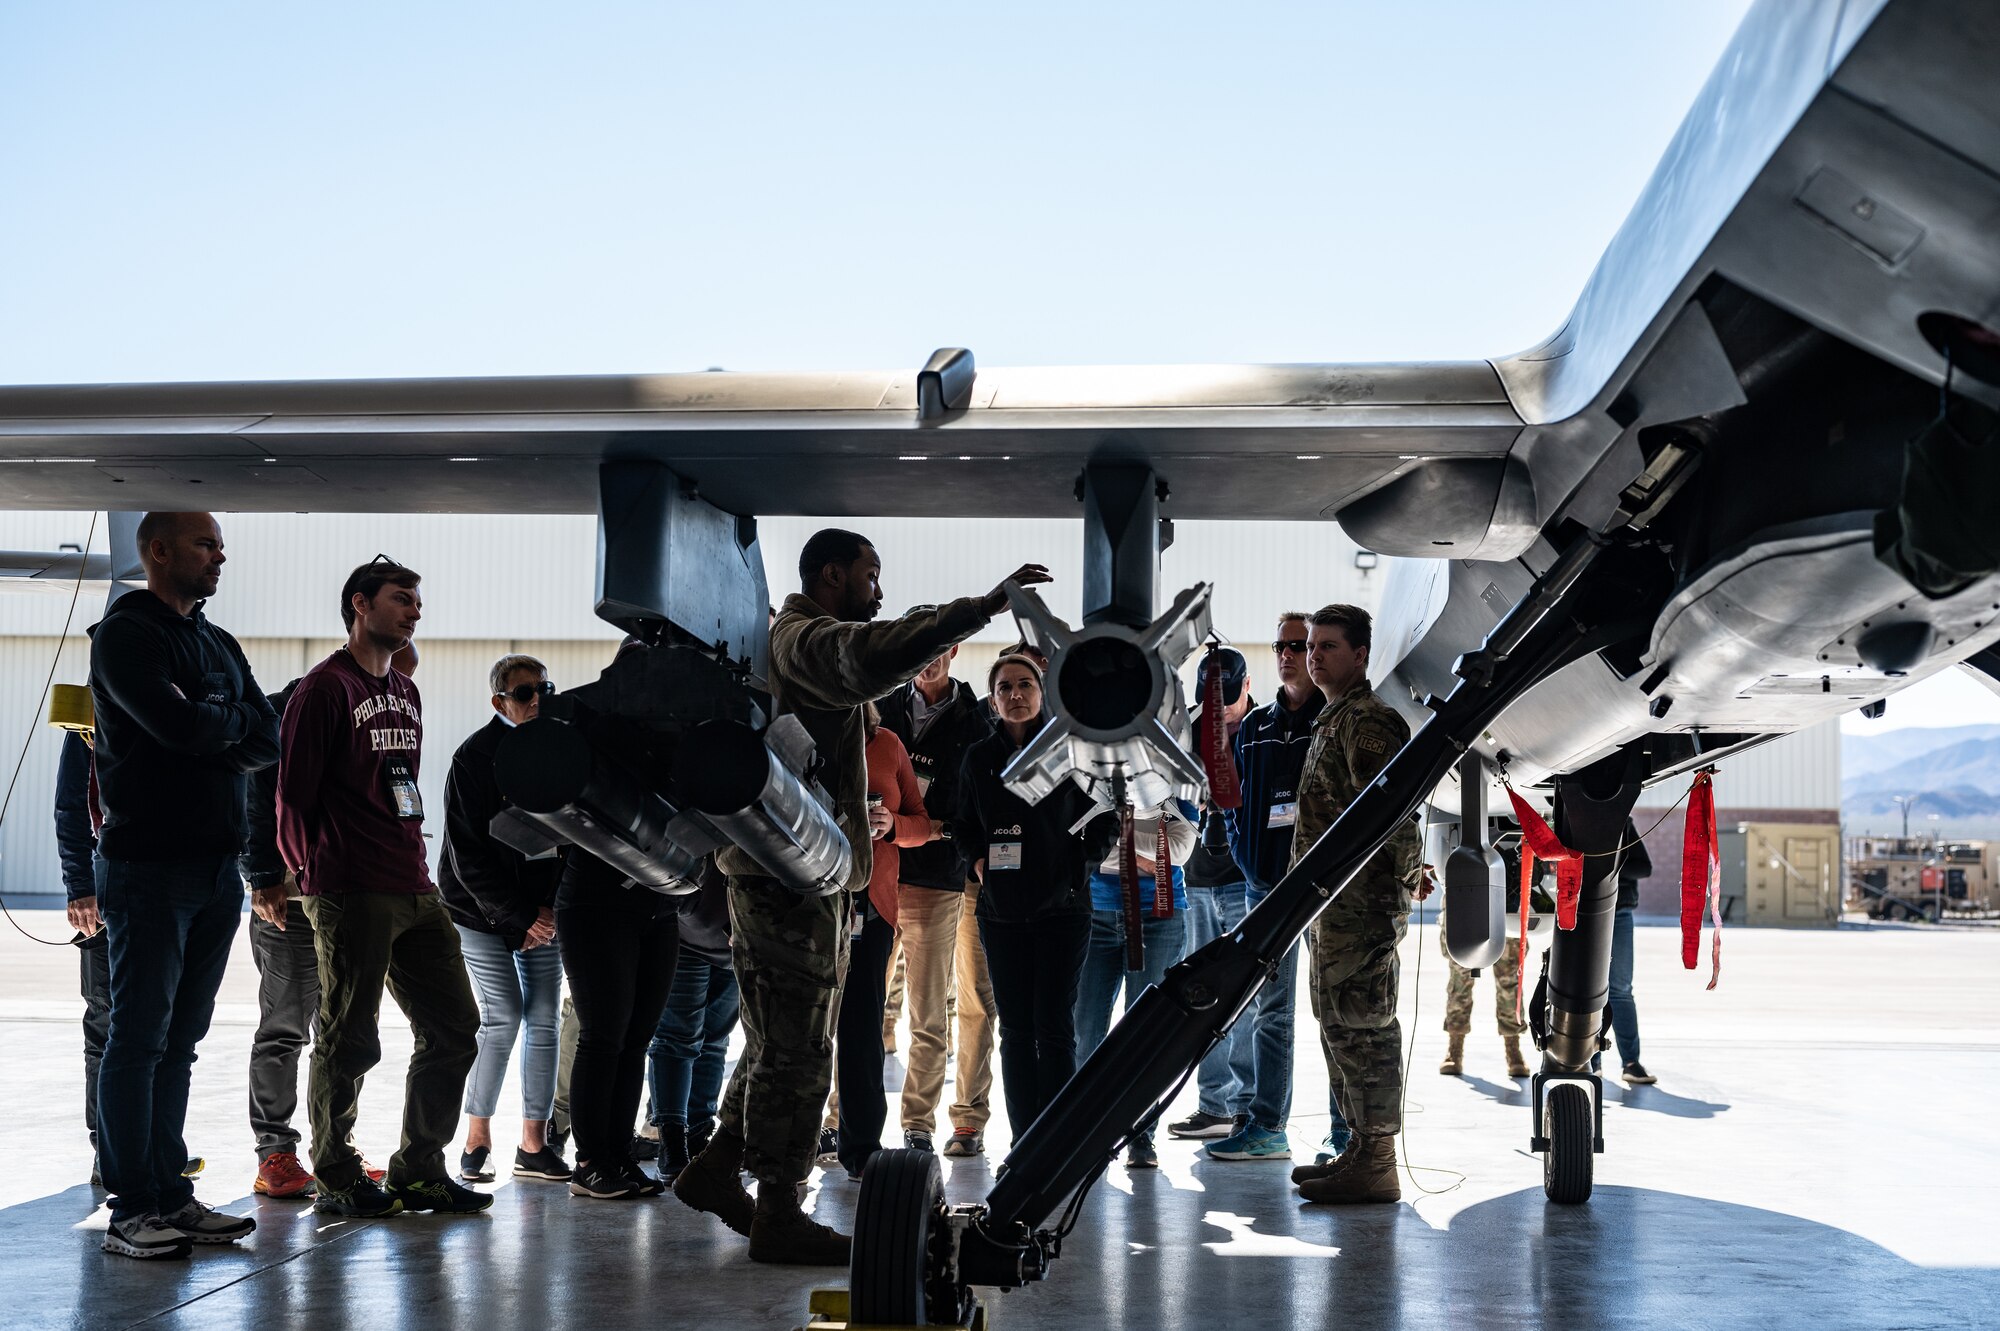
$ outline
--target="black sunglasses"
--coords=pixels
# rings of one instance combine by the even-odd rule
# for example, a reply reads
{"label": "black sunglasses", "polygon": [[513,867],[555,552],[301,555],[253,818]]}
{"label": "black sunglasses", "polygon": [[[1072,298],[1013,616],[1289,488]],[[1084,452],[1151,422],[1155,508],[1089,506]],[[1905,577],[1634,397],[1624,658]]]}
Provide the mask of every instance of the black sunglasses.
{"label": "black sunglasses", "polygon": [[1304,654],[1308,651],[1309,645],[1308,639],[1284,639],[1274,641],[1270,644],[1275,655],[1289,652]]}
{"label": "black sunglasses", "polygon": [[544,698],[552,696],[556,693],[556,686],[550,681],[544,680],[537,683],[522,683],[495,696],[510,697],[518,703],[525,704],[539,696]]}

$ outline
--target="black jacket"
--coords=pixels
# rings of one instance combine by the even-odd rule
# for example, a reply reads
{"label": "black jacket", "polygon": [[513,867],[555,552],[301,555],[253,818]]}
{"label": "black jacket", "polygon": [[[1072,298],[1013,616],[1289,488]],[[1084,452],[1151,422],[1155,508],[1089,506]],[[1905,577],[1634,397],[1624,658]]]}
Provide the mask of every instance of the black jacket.
{"label": "black jacket", "polygon": [[500,791],[494,772],[495,753],[510,727],[497,715],[460,745],[453,757],[445,788],[445,841],[438,865],[437,884],[441,899],[455,921],[475,931],[499,935],[511,949],[518,950],[540,909],[552,906],[561,869],[560,856],[530,861],[489,835],[491,820],[509,803]]}
{"label": "black jacket", "polygon": [[1628,847],[1619,866],[1619,882],[1616,909],[1623,910],[1636,909],[1639,891],[1638,886],[1640,880],[1651,876],[1654,870],[1650,855],[1633,821],[1629,817],[1624,833],[1624,841]]}
{"label": "black jacket", "polygon": [[[878,703],[883,725],[903,740],[921,789],[926,809],[950,826],[950,814],[960,803],[960,777],[966,752],[994,732],[989,710],[966,682],[953,680],[953,693],[942,711],[932,710],[921,735],[916,734],[911,712],[915,684],[904,685]],[[899,881],[938,890],[963,891],[974,856],[967,856],[953,837],[900,851]]]}
{"label": "black jacket", "polygon": [[[246,835],[238,867],[250,890],[278,887],[284,883],[287,871],[277,845],[276,828],[278,765],[274,764],[250,775],[246,809]],[[280,721],[300,680],[295,678],[268,699]]]}
{"label": "black jacket", "polygon": [[278,720],[233,636],[206,621],[199,602],[190,616],[180,616],[147,589],[123,594],[89,631],[92,641],[90,678],[96,725],[96,769],[103,816],[99,850],[109,859],[147,861],[239,854],[244,844],[246,776],[278,761]]}
{"label": "black jacket", "polygon": [[[1069,830],[1091,810],[1092,802],[1068,780],[1038,804],[1030,805],[1004,787],[999,774],[1018,751],[1004,731],[997,731],[968,749],[961,772],[961,798],[954,820],[954,837],[970,860],[988,859],[976,910],[979,917],[1001,922],[1024,922],[1054,916],[1085,915],[1090,912],[1089,870],[1109,852],[1117,837],[1117,816],[1108,812],[1091,821],[1079,834]],[[994,869],[991,852],[995,843],[1019,843],[1019,869]]]}
{"label": "black jacket", "polygon": [[92,861],[97,839],[88,805],[92,756],[90,746],[79,733],[65,733],[59,760],[54,805],[57,844],[66,899],[72,901],[96,896]]}
{"label": "black jacket", "polygon": [[704,863],[698,892],[678,898],[681,952],[695,955],[712,966],[727,969],[732,968],[727,876],[716,867],[712,856]]}

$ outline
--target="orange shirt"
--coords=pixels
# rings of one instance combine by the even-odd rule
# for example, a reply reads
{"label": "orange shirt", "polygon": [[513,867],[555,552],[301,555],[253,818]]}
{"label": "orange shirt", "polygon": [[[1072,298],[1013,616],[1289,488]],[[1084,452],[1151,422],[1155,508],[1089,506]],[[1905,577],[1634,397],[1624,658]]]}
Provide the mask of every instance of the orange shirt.
{"label": "orange shirt", "polygon": [[882,807],[894,816],[894,829],[889,839],[876,838],[868,894],[878,913],[891,924],[895,925],[900,848],[924,845],[931,837],[931,820],[923,804],[921,792],[905,746],[893,731],[880,726],[866,745],[867,795],[881,797]]}

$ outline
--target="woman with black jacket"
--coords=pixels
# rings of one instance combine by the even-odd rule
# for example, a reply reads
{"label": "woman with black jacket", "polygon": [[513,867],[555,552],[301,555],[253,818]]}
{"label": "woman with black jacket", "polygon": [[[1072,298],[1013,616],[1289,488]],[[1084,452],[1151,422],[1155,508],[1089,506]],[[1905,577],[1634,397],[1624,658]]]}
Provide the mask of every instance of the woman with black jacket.
{"label": "woman with black jacket", "polygon": [[530,656],[508,655],[496,662],[489,673],[495,716],[455,752],[445,787],[446,829],[437,878],[440,897],[455,922],[481,1013],[476,1061],[467,1080],[464,1110],[468,1123],[459,1176],[469,1182],[493,1181],[491,1118],[498,1105],[516,1035],[521,1038],[522,1136],[511,1171],[516,1178],[567,1181],[572,1172],[546,1140],[557,1076],[562,968],[554,938],[554,902],[560,863],[556,858],[529,860],[490,835],[491,819],[507,805],[494,772],[495,753],[509,729],[537,718],[541,700],[555,691],[542,664]]}
{"label": "woman with black jacket", "polygon": [[1105,855],[1116,834],[1116,819],[1107,813],[1079,833],[1070,831],[1092,808],[1087,796],[1067,781],[1037,805],[1027,803],[1004,787],[999,774],[1044,723],[1041,668],[1024,654],[999,657],[989,673],[989,688],[998,722],[997,732],[967,750],[961,776],[961,800],[953,831],[982,885],[976,912],[998,1011],[1002,1080],[1011,1128],[1016,1137],[1040,1114],[1076,1070],[1075,1003],[1091,918],[1087,867]]}

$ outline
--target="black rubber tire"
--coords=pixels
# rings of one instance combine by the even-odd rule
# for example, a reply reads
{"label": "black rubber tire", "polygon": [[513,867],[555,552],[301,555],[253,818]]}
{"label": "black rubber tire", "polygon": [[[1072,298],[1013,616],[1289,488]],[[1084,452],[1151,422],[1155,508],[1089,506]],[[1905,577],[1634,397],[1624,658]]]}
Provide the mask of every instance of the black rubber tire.
{"label": "black rubber tire", "polygon": [[1549,1088],[1544,1098],[1543,1133],[1550,1143],[1544,1157],[1546,1195],[1551,1201],[1562,1204],[1579,1204],[1588,1200],[1592,1192],[1594,1159],[1594,1128],[1590,1092],[1576,1083],[1562,1083]]}
{"label": "black rubber tire", "polygon": [[850,1322],[860,1325],[919,1326],[931,1324],[926,1315],[931,1241],[942,1211],[942,1181],[939,1160],[932,1152],[896,1149],[876,1152],[865,1167],[857,1201],[850,1264]]}

